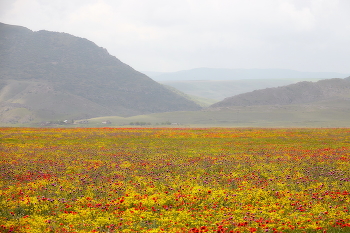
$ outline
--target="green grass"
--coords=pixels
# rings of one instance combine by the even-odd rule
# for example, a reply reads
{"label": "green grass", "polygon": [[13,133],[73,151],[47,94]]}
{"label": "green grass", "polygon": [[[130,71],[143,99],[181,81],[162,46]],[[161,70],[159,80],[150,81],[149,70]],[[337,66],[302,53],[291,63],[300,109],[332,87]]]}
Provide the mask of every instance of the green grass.
{"label": "green grass", "polygon": [[[171,126],[202,127],[350,127],[350,109],[343,108],[325,109],[315,106],[255,106],[249,107],[238,107],[231,109],[198,111],[176,112],[159,113],[155,114],[135,116],[131,117],[102,117],[89,119],[89,126],[99,127],[103,125],[101,122],[109,120],[112,124],[107,126],[119,127],[127,125],[131,122],[148,122],[155,126],[160,125],[164,122],[178,123]],[[338,108],[342,104],[338,103]],[[347,104],[347,102],[342,103]]]}

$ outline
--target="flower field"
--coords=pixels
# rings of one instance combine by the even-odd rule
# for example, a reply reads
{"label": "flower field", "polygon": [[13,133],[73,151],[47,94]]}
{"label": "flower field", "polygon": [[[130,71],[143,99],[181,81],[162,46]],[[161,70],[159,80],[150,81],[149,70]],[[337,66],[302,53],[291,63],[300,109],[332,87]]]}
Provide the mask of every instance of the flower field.
{"label": "flower field", "polygon": [[350,232],[350,129],[260,129],[220,128],[198,129],[164,128],[74,128],[0,128],[0,232],[209,232]]}

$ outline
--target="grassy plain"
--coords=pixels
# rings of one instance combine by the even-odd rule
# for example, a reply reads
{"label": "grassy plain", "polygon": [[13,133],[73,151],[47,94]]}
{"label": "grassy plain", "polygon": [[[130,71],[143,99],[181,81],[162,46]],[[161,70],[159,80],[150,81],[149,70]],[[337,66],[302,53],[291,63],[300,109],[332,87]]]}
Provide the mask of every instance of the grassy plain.
{"label": "grassy plain", "polygon": [[116,127],[129,124],[131,122],[147,122],[151,123],[153,127],[164,122],[169,122],[178,124],[184,127],[273,127],[350,127],[350,114],[349,101],[339,101],[326,104],[333,107],[324,107],[322,103],[320,105],[288,106],[241,106],[218,110],[210,109],[199,111],[175,112],[159,113],[146,115],[142,115],[130,117],[114,117],[114,116],[89,119],[89,127],[102,127],[101,122],[108,120],[112,123],[111,125]]}
{"label": "grassy plain", "polygon": [[350,232],[350,129],[309,129],[199,128],[195,129],[173,128],[24,128],[1,128],[0,173],[0,232],[212,232]]}

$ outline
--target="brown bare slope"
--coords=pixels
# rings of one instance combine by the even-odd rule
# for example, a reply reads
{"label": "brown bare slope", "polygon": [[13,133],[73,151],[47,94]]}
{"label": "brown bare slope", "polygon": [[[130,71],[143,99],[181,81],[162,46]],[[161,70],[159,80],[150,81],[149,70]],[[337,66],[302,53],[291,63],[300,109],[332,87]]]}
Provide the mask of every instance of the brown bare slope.
{"label": "brown bare slope", "polygon": [[350,76],[349,78],[341,79],[337,78],[333,79],[321,80],[317,82],[303,82],[275,88],[268,88],[242,94],[227,98],[210,106],[210,108],[221,108],[237,106],[253,106],[276,105],[293,105],[306,104],[339,99],[346,100],[350,100]]}
{"label": "brown bare slope", "polygon": [[24,27],[8,25],[0,23],[0,121],[4,119],[15,122],[24,117],[20,116],[13,117],[14,113],[7,114],[11,111],[21,109],[21,113],[27,119],[83,118],[110,115],[127,116],[159,112],[196,110],[201,109],[198,105],[179,95],[172,92],[143,74],[135,70],[108,53],[106,49],[99,47],[91,41],[64,33],[44,31],[34,32]]}

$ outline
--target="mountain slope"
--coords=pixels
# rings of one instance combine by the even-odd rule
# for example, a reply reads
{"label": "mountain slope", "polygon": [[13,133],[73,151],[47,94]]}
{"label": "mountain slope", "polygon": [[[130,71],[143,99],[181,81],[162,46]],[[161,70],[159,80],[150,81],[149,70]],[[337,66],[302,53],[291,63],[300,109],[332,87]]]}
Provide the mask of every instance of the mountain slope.
{"label": "mountain slope", "polygon": [[62,33],[43,31],[34,32],[23,27],[0,24],[0,108],[0,114],[6,109],[11,109],[4,112],[19,108],[27,109],[35,117],[49,113],[50,118],[44,117],[42,119],[50,119],[60,117],[73,117],[77,118],[96,117],[106,115],[128,116],[148,113],[187,110],[197,110],[201,108],[191,101],[170,91],[140,72],[136,71],[108,53],[106,49],[99,47],[89,40]]}
{"label": "mountain slope", "polygon": [[250,106],[273,105],[294,105],[312,103],[323,101],[329,101],[337,99],[346,100],[350,100],[350,77],[343,79],[333,79],[321,80],[317,82],[301,82],[281,87],[273,88],[268,88],[238,95],[224,99],[223,101],[211,105],[210,108],[217,108],[237,106]]}

